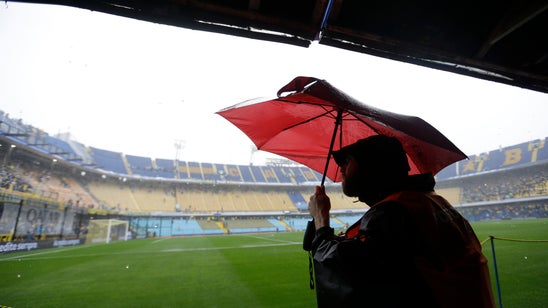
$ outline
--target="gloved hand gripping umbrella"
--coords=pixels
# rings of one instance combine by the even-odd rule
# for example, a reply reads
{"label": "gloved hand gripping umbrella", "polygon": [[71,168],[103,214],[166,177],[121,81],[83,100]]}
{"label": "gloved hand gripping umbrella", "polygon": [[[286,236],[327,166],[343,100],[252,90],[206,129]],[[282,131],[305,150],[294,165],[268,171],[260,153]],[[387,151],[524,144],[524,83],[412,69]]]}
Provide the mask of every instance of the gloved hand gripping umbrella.
{"label": "gloved hand gripping umbrella", "polygon": [[[336,182],[341,181],[341,176],[336,163],[330,163],[333,159],[332,154],[335,146],[339,149],[360,139],[379,134],[397,138],[402,144],[406,152],[410,168],[409,174],[428,173],[435,174],[445,167],[457,161],[467,158],[457,147],[436,129],[420,118],[393,113],[364,104],[360,102],[322,80],[311,77],[297,77],[278,91],[276,99],[264,101],[250,100],[221,110],[217,113],[242,130],[254,143],[258,149],[277,154],[307,166],[323,174],[320,186],[324,184],[326,177]],[[311,252],[311,245],[315,232],[314,221],[309,221],[303,241],[303,247],[309,254],[310,288],[314,290],[313,264]]]}
{"label": "gloved hand gripping umbrella", "polygon": [[341,179],[337,164],[331,163],[333,148],[339,149],[360,139],[379,134],[395,137],[401,142],[408,156],[408,161],[411,168],[410,174],[427,173],[435,174],[446,166],[467,157],[450,141],[430,124],[417,117],[398,114],[376,108],[360,102],[334,87],[324,80],[311,77],[297,77],[278,91],[276,99],[264,101],[250,100],[221,110],[217,113],[242,130],[256,145],[257,149],[277,154],[304,165],[323,174],[321,185],[323,185],[326,177],[338,183]]}

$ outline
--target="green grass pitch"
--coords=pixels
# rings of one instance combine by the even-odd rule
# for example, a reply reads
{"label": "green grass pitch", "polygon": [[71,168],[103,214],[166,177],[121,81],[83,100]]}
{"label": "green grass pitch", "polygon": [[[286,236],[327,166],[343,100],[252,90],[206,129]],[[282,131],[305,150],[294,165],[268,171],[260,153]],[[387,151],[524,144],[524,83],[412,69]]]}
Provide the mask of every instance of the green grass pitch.
{"label": "green grass pitch", "polygon": [[[315,293],[308,288],[308,258],[301,245],[303,233],[281,233],[277,234],[260,234],[174,238],[159,238],[50,249],[0,255],[0,306],[15,307],[315,307]],[[519,242],[495,240],[495,250],[504,307],[546,307],[548,298],[548,242]],[[536,240],[548,238],[548,219],[484,222],[472,224],[481,241],[492,236],[503,238]],[[484,243],[484,252],[493,266],[490,241]],[[497,293],[492,266],[491,268],[495,298]]]}

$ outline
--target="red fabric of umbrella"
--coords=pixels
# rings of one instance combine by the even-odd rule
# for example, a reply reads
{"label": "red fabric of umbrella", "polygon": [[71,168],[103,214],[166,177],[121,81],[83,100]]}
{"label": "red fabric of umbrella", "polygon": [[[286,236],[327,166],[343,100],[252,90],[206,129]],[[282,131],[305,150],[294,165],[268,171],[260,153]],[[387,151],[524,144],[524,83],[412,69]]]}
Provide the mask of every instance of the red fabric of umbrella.
{"label": "red fabric of umbrella", "polygon": [[455,145],[430,124],[417,117],[398,114],[373,107],[360,102],[334,87],[324,80],[320,80],[312,77],[297,77],[278,91],[278,98],[261,102],[247,101],[216,112],[243,131],[254,143],[258,149],[280,155],[314,169],[335,182],[341,181],[340,173],[330,153],[367,136],[381,134],[398,138],[408,154],[408,160],[411,167],[410,174],[414,174],[430,172],[434,174],[454,162],[467,158]]}

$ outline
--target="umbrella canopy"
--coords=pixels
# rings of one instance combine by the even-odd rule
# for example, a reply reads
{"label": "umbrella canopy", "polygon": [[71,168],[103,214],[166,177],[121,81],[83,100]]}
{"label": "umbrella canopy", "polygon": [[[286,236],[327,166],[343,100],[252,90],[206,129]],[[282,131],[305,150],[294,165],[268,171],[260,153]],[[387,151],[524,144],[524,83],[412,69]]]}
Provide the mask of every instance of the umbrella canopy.
{"label": "umbrella canopy", "polygon": [[370,136],[380,134],[397,138],[402,144],[407,153],[411,169],[410,174],[414,174],[430,172],[434,174],[454,162],[467,158],[454,144],[430,124],[417,117],[398,114],[373,107],[360,102],[334,87],[324,80],[311,77],[297,77],[277,92],[278,98],[264,101],[246,101],[216,112],[243,131],[254,143],[258,149],[280,155],[322,173],[326,177],[336,182],[341,180],[340,172],[331,155],[332,151],[353,143],[360,139]]}

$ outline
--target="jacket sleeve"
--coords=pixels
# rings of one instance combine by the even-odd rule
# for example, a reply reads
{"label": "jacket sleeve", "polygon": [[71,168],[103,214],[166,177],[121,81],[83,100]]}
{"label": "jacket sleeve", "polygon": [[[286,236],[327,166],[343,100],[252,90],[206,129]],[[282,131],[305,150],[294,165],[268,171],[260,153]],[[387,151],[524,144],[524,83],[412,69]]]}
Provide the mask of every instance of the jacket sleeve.
{"label": "jacket sleeve", "polygon": [[314,265],[314,270],[318,307],[351,307],[358,306],[361,288],[357,288],[357,276],[353,275],[353,267],[356,263],[353,256],[357,256],[359,254],[348,254],[344,252],[355,249],[347,249],[356,244],[356,240],[342,237],[334,235],[334,230],[329,227],[322,227],[316,231],[316,235],[312,243],[312,250]]}
{"label": "jacket sleeve", "polygon": [[323,227],[315,231],[316,233],[312,243],[312,250],[315,257],[319,261],[325,260],[327,258],[332,258],[338,245],[343,239],[334,235],[334,229],[330,227]]}
{"label": "jacket sleeve", "polygon": [[410,298],[418,296],[413,293],[424,294],[415,291],[422,288],[422,284],[417,284],[416,274],[410,263],[414,259],[409,256],[413,250],[410,238],[414,237],[414,229],[410,224],[409,218],[401,205],[393,202],[387,202],[373,207],[362,217],[357,237],[348,238],[336,236],[332,228],[324,227],[317,230],[316,235],[312,243],[312,249],[318,299],[318,303],[326,303],[321,307],[352,307],[368,305],[372,307],[403,307],[407,304],[401,301],[408,301],[421,304],[420,300]]}
{"label": "jacket sleeve", "polygon": [[363,248],[363,243],[357,238],[350,238],[350,239],[340,236],[334,235],[334,229],[329,227],[322,227],[316,231],[316,235],[312,243],[312,250],[315,261],[326,265],[333,264],[338,264],[338,266],[350,265],[355,262],[357,262]]}
{"label": "jacket sleeve", "polygon": [[316,235],[312,243],[312,251],[316,262],[327,263],[335,262],[340,264],[357,265],[354,263],[373,262],[369,264],[380,262],[384,263],[388,259],[396,258],[407,250],[408,238],[410,234],[409,222],[403,209],[399,204],[390,202],[388,203],[379,205],[373,208],[362,218],[359,234],[356,238],[346,238],[335,235],[333,228],[327,227],[322,227],[316,231]]}

